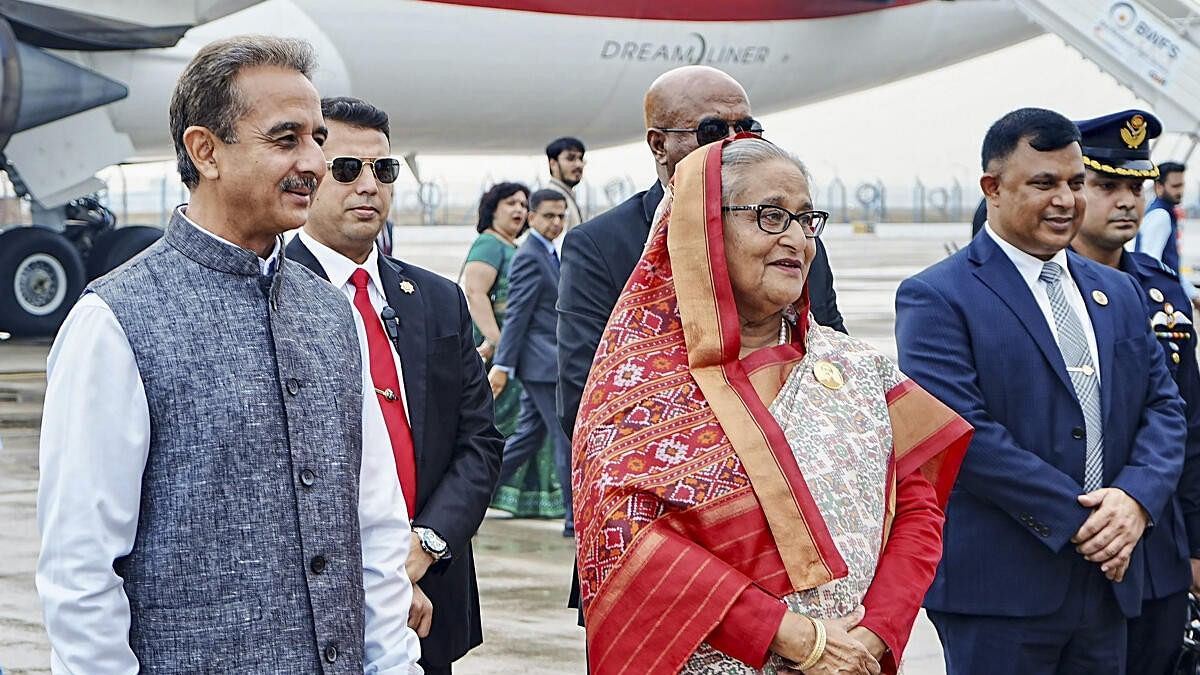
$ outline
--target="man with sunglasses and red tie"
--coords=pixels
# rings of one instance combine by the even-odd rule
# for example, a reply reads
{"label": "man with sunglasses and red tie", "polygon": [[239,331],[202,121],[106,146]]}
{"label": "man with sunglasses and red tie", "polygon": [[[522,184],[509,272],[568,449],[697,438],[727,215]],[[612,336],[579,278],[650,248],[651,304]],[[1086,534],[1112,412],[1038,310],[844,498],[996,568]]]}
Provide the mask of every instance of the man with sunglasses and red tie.
{"label": "man with sunglasses and red tie", "polygon": [[359,99],[344,97],[322,99],[322,110],[329,133],[323,148],[329,171],[317,189],[307,223],[286,249],[287,257],[304,265],[340,288],[366,326],[374,388],[392,441],[396,470],[406,498],[413,534],[406,570],[414,585],[414,600],[408,623],[421,637],[421,665],[427,675],[450,674],[451,664],[482,641],[477,587],[470,541],[482,521],[497,479],[504,441],[494,427],[491,389],[474,347],[465,298],[456,284],[434,273],[380,254],[375,240],[387,218],[401,162],[390,155],[388,114]]}
{"label": "man with sunglasses and red tie", "polygon": [[[602,334],[618,298],[650,238],[651,227],[660,220],[667,201],[663,199],[678,162],[699,147],[741,132],[763,135],[763,126],[751,116],[749,100],[742,86],[728,74],[707,66],[684,66],[664,73],[651,84],[644,99],[646,141],[656,162],[657,180],[649,190],[635,194],[623,203],[569,231],[563,240],[559,288],[558,355],[559,361],[558,412],[564,431],[572,437],[581,397]],[[825,248],[819,238],[808,280],[812,313],[819,324],[846,332],[838,310]],[[578,587],[574,587],[568,606],[578,606]]]}

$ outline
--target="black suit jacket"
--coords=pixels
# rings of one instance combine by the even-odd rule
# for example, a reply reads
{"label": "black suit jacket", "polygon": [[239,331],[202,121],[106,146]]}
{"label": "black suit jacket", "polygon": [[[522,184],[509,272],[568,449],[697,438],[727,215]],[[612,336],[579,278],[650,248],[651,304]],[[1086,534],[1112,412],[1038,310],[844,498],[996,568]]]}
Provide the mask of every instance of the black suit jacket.
{"label": "black suit jacket", "polygon": [[[569,231],[565,237],[562,249],[558,308],[559,312],[558,335],[559,378],[557,392],[560,421],[568,436],[572,436],[581,397],[601,335],[622,290],[643,252],[655,211],[664,194],[661,183],[656,181],[650,189],[637,194],[610,210]],[[832,276],[824,246],[818,238],[816,254],[807,280],[814,319],[821,324],[846,333],[836,302]]]}
{"label": "black suit jacket", "polygon": [[[470,320],[464,296],[457,285],[432,272],[380,255],[379,270],[387,301],[399,317],[400,331],[394,344],[401,361],[417,469],[416,515],[412,525],[428,527],[445,539],[453,556],[432,566],[418,584],[434,605],[432,629],[428,638],[422,640],[422,664],[441,666],[451,663],[482,642],[478,592],[470,540],[481,524],[496,485],[504,441],[494,426],[493,400],[484,370],[474,346]],[[298,236],[287,245],[286,256],[327,279],[325,271]],[[413,293],[402,292],[402,281],[410,282]]]}

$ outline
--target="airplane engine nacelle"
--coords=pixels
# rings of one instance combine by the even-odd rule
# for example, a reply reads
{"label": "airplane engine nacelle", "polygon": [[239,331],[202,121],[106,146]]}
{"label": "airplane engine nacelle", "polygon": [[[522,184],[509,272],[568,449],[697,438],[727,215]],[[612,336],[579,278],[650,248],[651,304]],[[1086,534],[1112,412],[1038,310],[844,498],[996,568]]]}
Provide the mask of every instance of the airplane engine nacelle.
{"label": "airplane engine nacelle", "polygon": [[86,68],[20,41],[7,20],[0,15],[0,153],[13,135],[52,122],[125,98],[129,94],[126,86]]}
{"label": "airplane engine nacelle", "polygon": [[15,128],[20,109],[21,80],[20,75],[20,61],[17,49],[17,41],[7,20],[0,16],[0,152],[2,152]]}

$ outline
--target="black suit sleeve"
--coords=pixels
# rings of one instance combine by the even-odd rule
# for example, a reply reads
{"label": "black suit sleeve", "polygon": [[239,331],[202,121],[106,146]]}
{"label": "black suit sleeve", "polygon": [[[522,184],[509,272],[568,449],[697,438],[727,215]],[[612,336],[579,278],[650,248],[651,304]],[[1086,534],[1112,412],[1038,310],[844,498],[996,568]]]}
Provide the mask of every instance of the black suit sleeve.
{"label": "black suit sleeve", "polygon": [[524,344],[529,325],[537,305],[541,285],[537,259],[524,248],[515,255],[509,271],[509,292],[500,341],[493,364],[515,369],[518,365],[521,349]]}
{"label": "black suit sleeve", "polygon": [[[504,442],[494,425],[493,400],[482,362],[474,346],[470,318],[462,291],[456,288],[459,314],[460,357],[464,381],[460,401],[439,401],[435,391],[433,404],[458,405],[460,412],[452,459],[436,488],[425,503],[414,524],[431,528],[447,542],[452,555],[461,555],[481,524],[492,497],[498,477]],[[447,566],[440,563],[430,569],[433,574]],[[451,430],[430,430],[435,433]]]}
{"label": "black suit sleeve", "polygon": [[842,316],[837,306],[836,293],[833,286],[833,277],[824,243],[817,238],[816,253],[810,271],[808,282],[812,313],[817,323],[843,333],[847,333]]}
{"label": "black suit sleeve", "polygon": [[557,333],[559,366],[558,395],[557,406],[561,424],[568,437],[572,437],[581,398],[600,339],[614,304],[613,300],[619,292],[606,272],[608,268],[595,243],[585,231],[576,228],[569,232],[564,240],[561,258]]}

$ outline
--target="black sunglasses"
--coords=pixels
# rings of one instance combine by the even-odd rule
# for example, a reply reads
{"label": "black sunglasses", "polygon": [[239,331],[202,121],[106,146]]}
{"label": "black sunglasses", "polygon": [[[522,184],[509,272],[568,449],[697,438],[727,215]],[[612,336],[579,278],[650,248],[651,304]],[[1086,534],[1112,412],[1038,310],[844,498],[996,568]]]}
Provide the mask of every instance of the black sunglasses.
{"label": "black sunglasses", "polygon": [[816,238],[821,234],[830,214],[824,211],[811,210],[793,213],[782,207],[773,205],[757,204],[753,205],[739,205],[725,206],[722,210],[727,212],[742,211],[756,211],[757,226],[763,231],[770,234],[781,234],[787,230],[793,221],[799,223],[804,234],[808,238]]}
{"label": "black sunglasses", "polygon": [[370,164],[377,181],[384,184],[390,184],[396,181],[399,175],[400,160],[390,157],[383,157],[372,159],[366,159],[348,156],[339,156],[327,161],[330,175],[339,183],[352,183],[357,180],[364,166]]}
{"label": "black sunglasses", "polygon": [[764,130],[761,124],[755,119],[748,117],[741,120],[730,122],[717,117],[706,117],[701,120],[695,128],[658,128],[657,131],[673,133],[695,133],[698,144],[702,146],[721,140],[729,136],[732,130],[737,133],[749,133],[759,136],[763,134]]}

